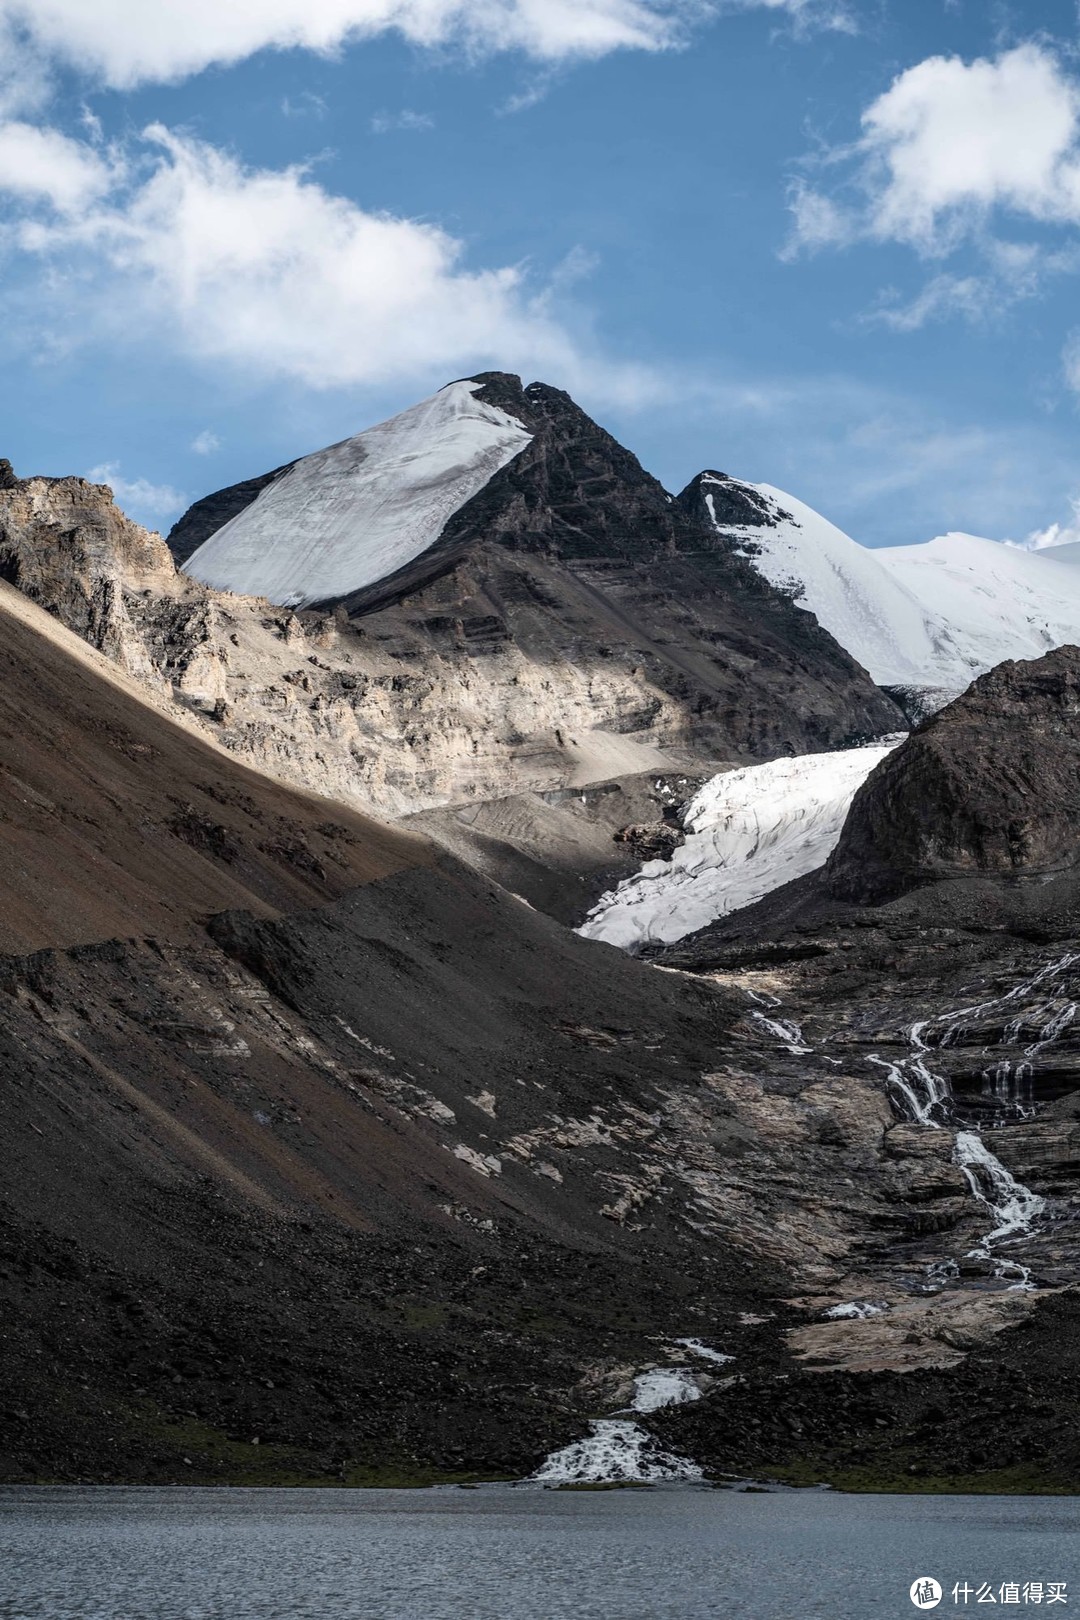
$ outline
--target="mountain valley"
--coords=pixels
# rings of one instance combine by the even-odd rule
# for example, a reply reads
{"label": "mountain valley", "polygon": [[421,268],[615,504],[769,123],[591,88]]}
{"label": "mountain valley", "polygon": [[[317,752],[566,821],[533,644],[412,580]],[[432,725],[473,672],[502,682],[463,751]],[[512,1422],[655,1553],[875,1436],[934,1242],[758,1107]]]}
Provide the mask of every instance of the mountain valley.
{"label": "mountain valley", "polygon": [[[686,1478],[828,1481],[856,1489],[1075,1489],[1080,1473],[1076,1220],[1080,1212],[1076,790],[1080,665],[1069,587],[1043,621],[1041,578],[1072,572],[1037,556],[995,557],[998,617],[980,627],[960,585],[932,611],[915,575],[938,561],[889,563],[774,491],[705,472],[676,500],[560,390],[486,372],[355,438],[198,502],[165,541],[126,519],[105,487],[75,478],[22,478],[0,463],[0,1063],[8,1141],[0,1208],[5,1390],[0,1466],[5,1480],[413,1483],[500,1477],[596,1482],[589,1427],[632,1423],[631,1453]],[[644,928],[624,902],[661,892]],[[586,915],[631,918],[605,935]],[[657,1376],[673,1398],[643,1399]]]}

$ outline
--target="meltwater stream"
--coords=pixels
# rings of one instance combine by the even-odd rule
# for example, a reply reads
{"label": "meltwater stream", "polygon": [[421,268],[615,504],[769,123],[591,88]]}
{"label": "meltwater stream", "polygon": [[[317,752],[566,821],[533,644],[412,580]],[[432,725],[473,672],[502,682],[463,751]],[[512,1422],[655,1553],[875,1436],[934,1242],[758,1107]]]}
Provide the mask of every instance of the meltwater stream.
{"label": "meltwater stream", "polygon": [[[891,1098],[898,1112],[910,1121],[935,1130],[948,1125],[952,1102],[949,1080],[930,1069],[926,1056],[932,1049],[924,1034],[936,1025],[939,1033],[936,1045],[944,1048],[956,1042],[965,1029],[981,1018],[1036,991],[1078,961],[1077,953],[1067,953],[1006,993],[987,1002],[950,1011],[912,1025],[908,1033],[911,1055],[891,1063],[872,1055],[870,1061],[886,1069]],[[988,1210],[994,1224],[981,1242],[966,1257],[992,1262],[996,1278],[1014,1277],[1011,1290],[1034,1289],[1030,1268],[994,1252],[1001,1246],[1029,1234],[1046,1208],[1046,1200],[1016,1180],[973,1129],[957,1130],[952,1159],[966,1179],[973,1196]],[[983,1088],[1016,1118],[1030,1117],[1032,1063],[1023,1061],[1014,1067],[1004,1060],[993,1067]],[[1054,1043],[1077,1016],[1078,1003],[1068,1001],[1052,1010],[1044,1005],[1042,1021],[1033,1027],[1036,1038],[1023,1050],[1029,1060]],[[1027,1020],[1023,1014],[1005,1023],[1001,1040],[1013,1044],[1019,1039]]]}
{"label": "meltwater stream", "polygon": [[[700,1399],[703,1391],[693,1370],[688,1366],[655,1367],[635,1377],[630,1407],[609,1417],[592,1421],[590,1435],[549,1456],[534,1477],[536,1483],[551,1485],[577,1484],[693,1482],[703,1479],[703,1472],[694,1462],[663,1450],[635,1416]],[[693,1339],[680,1339],[677,1345],[702,1361],[718,1365],[734,1359]]]}

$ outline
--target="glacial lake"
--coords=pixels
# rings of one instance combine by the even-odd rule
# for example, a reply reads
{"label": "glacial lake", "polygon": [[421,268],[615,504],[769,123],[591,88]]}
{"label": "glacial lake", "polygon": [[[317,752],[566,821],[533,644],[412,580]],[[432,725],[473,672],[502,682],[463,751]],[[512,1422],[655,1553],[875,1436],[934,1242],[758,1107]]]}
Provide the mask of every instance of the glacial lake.
{"label": "glacial lake", "polygon": [[[1002,1586],[1043,1583],[1039,1612],[1066,1617],[1080,1606],[1077,1498],[847,1496],[818,1491],[751,1494],[688,1487],[591,1493],[494,1486],[426,1491],[68,1488],[0,1488],[0,1616],[5,1620],[571,1620],[877,1620],[918,1614],[908,1592],[917,1577],[934,1577],[945,1591],[936,1614],[1033,1613],[1032,1602],[1001,1600]],[[1065,1586],[1068,1603],[1046,1605],[1051,1582]],[[995,1594],[994,1612],[974,1597],[985,1585]],[[952,1598],[955,1584],[972,1588],[966,1604]]]}

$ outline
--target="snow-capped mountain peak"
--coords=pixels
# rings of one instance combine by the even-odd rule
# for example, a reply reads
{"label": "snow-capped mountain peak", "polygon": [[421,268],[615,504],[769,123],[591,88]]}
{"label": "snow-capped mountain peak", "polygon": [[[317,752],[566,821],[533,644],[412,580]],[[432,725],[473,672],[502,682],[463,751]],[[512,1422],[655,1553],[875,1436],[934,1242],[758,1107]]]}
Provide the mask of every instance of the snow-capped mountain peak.
{"label": "snow-capped mountain peak", "polygon": [[1080,637],[1080,570],[1048,566],[1045,555],[954,532],[924,544],[872,550],[861,545],[803,502],[767,484],[751,484],[706,471],[691,483],[679,499],[722,535],[774,585],[791,593],[881,685],[957,695],[978,675],[1006,658],[1033,658]]}
{"label": "snow-capped mountain peak", "polygon": [[966,684],[974,670],[955,679],[957,656],[946,624],[905,585],[883,568],[876,553],[865,548],[804,503],[768,484],[753,484],[706,471],[679,496],[684,504],[694,508],[774,585],[788,593],[819,620],[879,684],[893,686]]}
{"label": "snow-capped mountain peak", "polygon": [[184,564],[186,571],[207,585],[295,607],[338,599],[385,579],[432,547],[450,519],[530,442],[532,435],[515,416],[477,396],[479,381],[458,381],[386,422],[297,461],[260,491],[254,500],[207,539]]}

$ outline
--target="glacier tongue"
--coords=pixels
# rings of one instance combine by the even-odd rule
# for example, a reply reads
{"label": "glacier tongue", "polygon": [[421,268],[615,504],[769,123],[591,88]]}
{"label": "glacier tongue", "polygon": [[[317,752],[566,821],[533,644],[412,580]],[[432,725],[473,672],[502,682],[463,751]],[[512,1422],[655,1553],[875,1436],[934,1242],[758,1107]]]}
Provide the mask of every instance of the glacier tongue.
{"label": "glacier tongue", "polygon": [[692,802],[685,818],[689,836],[670,862],[654,861],[603,897],[577,932],[630,950],[648,943],[671,943],[733,911],[751,905],[772,890],[821,866],[835,847],[855,791],[896,743],[785,759],[720,774],[705,785]]}
{"label": "glacier tongue", "polygon": [[436,542],[450,518],[531,441],[531,434],[513,416],[474,397],[481,384],[462,380],[382,424],[300,460],[198,548],[184,566],[188,573],[210,587],[266,598],[278,605],[297,607],[346,596],[382,580],[425,552]]}

